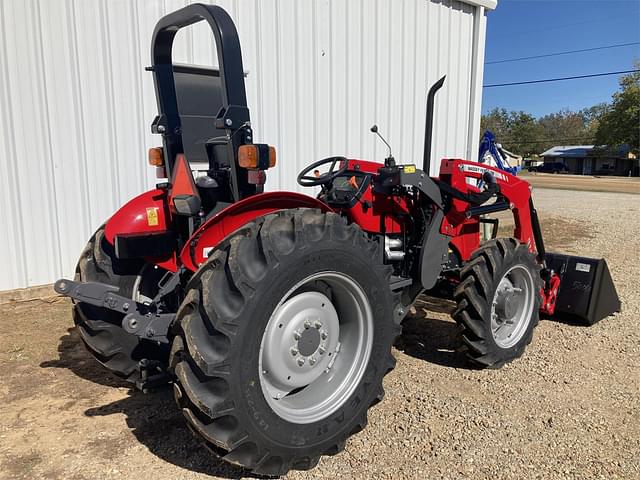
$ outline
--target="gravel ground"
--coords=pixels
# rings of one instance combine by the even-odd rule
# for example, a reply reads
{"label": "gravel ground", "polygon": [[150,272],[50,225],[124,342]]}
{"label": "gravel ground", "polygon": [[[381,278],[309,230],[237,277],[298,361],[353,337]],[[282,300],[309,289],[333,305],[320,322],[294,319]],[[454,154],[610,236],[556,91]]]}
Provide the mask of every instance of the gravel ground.
{"label": "gravel ground", "polygon": [[[386,399],[371,410],[369,427],[348,442],[346,451],[335,457],[324,457],[314,471],[289,473],[289,479],[334,478],[542,478],[640,478],[640,336],[637,325],[640,318],[640,295],[637,287],[640,274],[640,204],[636,195],[539,189],[534,192],[547,238],[553,249],[607,259],[623,303],[623,312],[589,328],[543,320],[523,358],[497,371],[470,370],[454,347],[457,328],[448,315],[450,304],[424,298],[404,324],[403,335],[396,344],[397,368],[385,378]],[[100,369],[86,353],[73,329],[66,299],[0,305],[0,450],[0,479],[64,478],[69,479],[133,478],[137,479],[239,477],[243,472],[216,462],[189,433],[167,390],[148,395],[130,391],[125,385]]]}
{"label": "gravel ground", "polygon": [[611,176],[599,177],[584,175],[552,174],[538,173],[531,173],[524,171],[519,174],[536,188],[550,188],[576,190],[640,194],[640,177],[619,177]]}

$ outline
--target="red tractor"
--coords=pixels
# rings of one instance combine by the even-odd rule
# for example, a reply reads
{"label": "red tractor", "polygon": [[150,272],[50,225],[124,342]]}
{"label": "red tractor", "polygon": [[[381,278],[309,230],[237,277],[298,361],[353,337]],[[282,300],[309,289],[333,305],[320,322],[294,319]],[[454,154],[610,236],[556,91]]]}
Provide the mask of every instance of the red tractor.
{"label": "red tractor", "polygon": [[[163,148],[151,149],[149,159],[166,181],[128,202],[93,235],[78,261],[75,280],[58,279],[55,290],[74,299],[74,321],[89,351],[108,369],[146,389],[172,381],[177,402],[191,427],[215,454],[260,474],[279,475],[293,469],[312,469],[321,456],[341,452],[348,437],[366,427],[368,409],[383,398],[382,379],[395,365],[391,349],[405,315],[421,292],[450,296],[458,304],[453,316],[462,328],[462,341],[471,362],[479,367],[499,367],[523,354],[542,313],[552,315],[558,308],[593,322],[619,309],[620,305],[604,261],[545,254],[542,235],[528,182],[498,170],[465,160],[442,159],[438,178],[429,177],[433,99],[444,78],[429,90],[424,165],[398,164],[390,154],[383,164],[335,156],[313,163],[298,175],[300,185],[322,187],[317,198],[291,192],[262,192],[267,170],[276,164],[274,147],[253,143],[239,40],[232,19],[218,6],[194,4],[163,17],[153,31],[152,66],[159,111],[151,130],[163,138]],[[200,21],[208,22],[214,35],[220,68],[212,69],[172,63],[172,44],[178,29]],[[511,210],[516,223],[512,237],[481,241],[480,226],[488,213]],[[208,162],[208,174],[195,178],[189,162]]]}

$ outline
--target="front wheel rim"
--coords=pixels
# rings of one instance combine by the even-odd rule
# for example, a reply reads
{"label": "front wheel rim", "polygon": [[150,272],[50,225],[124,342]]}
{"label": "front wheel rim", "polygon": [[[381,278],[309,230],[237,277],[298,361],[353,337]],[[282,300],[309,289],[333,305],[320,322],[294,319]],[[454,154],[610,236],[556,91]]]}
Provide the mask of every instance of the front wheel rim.
{"label": "front wheel rim", "polygon": [[259,378],[264,397],[274,412],[282,418],[293,423],[306,424],[324,419],[344,405],[359,384],[367,368],[373,344],[374,331],[372,310],[367,295],[357,282],[345,274],[333,271],[327,271],[314,274],[297,283],[284,295],[272,314],[263,333],[259,355]]}
{"label": "front wheel rim", "polygon": [[506,272],[501,279],[495,291],[491,307],[491,330],[494,341],[498,347],[505,349],[510,348],[517,344],[525,334],[530,324],[535,303],[535,293],[533,277],[529,269],[522,265],[515,265]]}

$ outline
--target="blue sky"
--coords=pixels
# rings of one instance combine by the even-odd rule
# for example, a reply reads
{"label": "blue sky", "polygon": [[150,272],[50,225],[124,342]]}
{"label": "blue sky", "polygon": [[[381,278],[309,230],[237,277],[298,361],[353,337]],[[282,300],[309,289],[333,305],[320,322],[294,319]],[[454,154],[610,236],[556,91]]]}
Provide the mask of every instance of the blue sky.
{"label": "blue sky", "polygon": [[[488,14],[485,62],[640,41],[640,0],[498,0],[498,8]],[[609,100],[618,87],[618,76],[608,76],[595,78],[483,89],[483,114],[495,107],[503,107],[509,110],[522,110],[539,117],[563,109],[576,110]],[[640,59],[640,45],[514,62],[485,65],[484,84],[503,83],[633,69],[633,59]]]}

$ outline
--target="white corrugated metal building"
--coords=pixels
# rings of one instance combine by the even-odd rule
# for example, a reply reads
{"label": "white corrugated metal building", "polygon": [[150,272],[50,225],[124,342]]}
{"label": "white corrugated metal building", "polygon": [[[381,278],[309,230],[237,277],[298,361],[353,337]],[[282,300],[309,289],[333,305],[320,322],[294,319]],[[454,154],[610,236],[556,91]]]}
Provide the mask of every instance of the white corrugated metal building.
{"label": "white corrugated metal building", "polygon": [[[51,283],[58,277],[71,275],[78,255],[90,234],[128,199],[155,185],[154,170],[147,165],[147,148],[160,144],[160,139],[150,134],[149,124],[157,113],[151,74],[143,70],[150,62],[150,37],[157,19],[189,2],[173,0],[1,0],[0,5],[0,191],[3,221],[0,227],[0,291]],[[299,189],[294,176],[307,163],[334,154],[382,161],[386,151],[368,130],[376,122],[393,147],[399,162],[419,162],[422,156],[426,92],[430,84],[446,73],[447,81],[437,97],[433,158],[450,157],[476,158],[477,153],[487,9],[496,8],[496,0],[230,0],[217,2],[231,14],[239,31],[247,75],[246,86],[256,140],[276,145],[279,165],[269,173],[268,189]],[[215,55],[211,35],[202,23],[177,37],[175,61],[211,65]]]}

